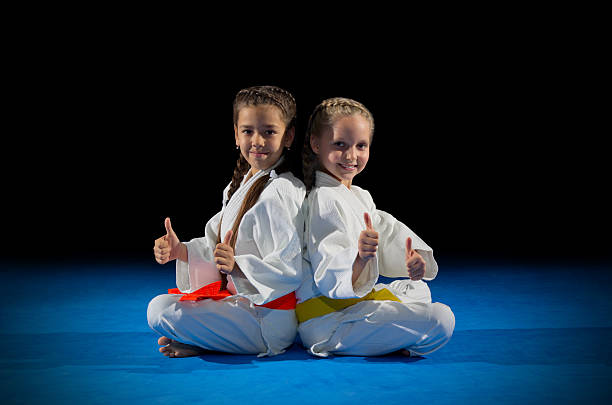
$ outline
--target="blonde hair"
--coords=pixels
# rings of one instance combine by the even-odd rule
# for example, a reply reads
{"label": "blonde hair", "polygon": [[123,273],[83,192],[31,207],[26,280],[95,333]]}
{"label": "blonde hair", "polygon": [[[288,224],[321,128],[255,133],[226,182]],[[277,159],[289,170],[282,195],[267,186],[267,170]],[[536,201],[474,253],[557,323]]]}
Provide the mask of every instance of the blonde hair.
{"label": "blonde hair", "polygon": [[362,103],[348,98],[337,97],[324,100],[320,104],[316,106],[310,117],[304,139],[304,144],[302,152],[302,166],[304,182],[308,191],[314,186],[315,180],[315,173],[319,163],[318,157],[311,148],[310,142],[311,136],[320,137],[324,129],[332,126],[337,119],[358,114],[364,117],[370,125],[371,133],[371,138],[374,132],[374,122],[373,115]]}

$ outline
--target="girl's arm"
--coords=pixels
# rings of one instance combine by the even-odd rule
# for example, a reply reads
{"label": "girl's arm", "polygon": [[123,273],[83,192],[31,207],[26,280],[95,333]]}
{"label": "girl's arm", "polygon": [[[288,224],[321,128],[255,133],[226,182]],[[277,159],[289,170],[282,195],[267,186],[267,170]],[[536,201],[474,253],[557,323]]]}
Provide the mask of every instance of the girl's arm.
{"label": "girl's arm", "polygon": [[351,279],[353,286],[354,287],[363,270],[367,264],[368,260],[366,260],[362,259],[358,253],[353,264],[352,271],[352,279]]}
{"label": "girl's arm", "polygon": [[424,280],[431,280],[436,277],[438,270],[438,266],[433,256],[433,251],[420,237],[404,224],[386,212],[379,210],[375,210],[373,217],[374,225],[381,236],[378,254],[378,258],[380,274],[387,277],[408,277],[407,263],[408,261],[406,249],[407,239],[411,237],[411,249],[420,256],[425,263],[425,271],[423,277]]}
{"label": "girl's arm", "polygon": [[176,282],[177,286],[181,292],[192,292],[205,285],[220,280],[221,277],[214,263],[214,251],[216,244],[218,227],[221,216],[221,211],[207,222],[204,237],[196,238],[182,244],[176,262]]}
{"label": "girl's arm", "polygon": [[[361,298],[371,291],[378,278],[377,259],[371,260],[375,255],[376,247],[371,245],[360,256],[359,239],[349,229],[347,225],[348,220],[341,203],[334,199],[333,196],[317,195],[309,203],[311,213],[308,240],[308,252],[314,275],[314,281],[321,294],[333,299],[356,298]],[[364,235],[372,230],[367,229],[361,234]],[[366,261],[366,255],[370,257]],[[366,249],[365,244],[362,249]]]}

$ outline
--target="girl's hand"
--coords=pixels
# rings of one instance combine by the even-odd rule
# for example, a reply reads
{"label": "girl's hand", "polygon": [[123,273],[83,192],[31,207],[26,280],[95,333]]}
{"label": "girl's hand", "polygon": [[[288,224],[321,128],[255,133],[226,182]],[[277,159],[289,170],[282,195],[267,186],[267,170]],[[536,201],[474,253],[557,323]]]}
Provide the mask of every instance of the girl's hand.
{"label": "girl's hand", "polygon": [[426,264],[422,256],[412,249],[412,241],[410,237],[408,237],[406,243],[406,264],[409,276],[411,280],[417,281],[422,279],[425,274]]}
{"label": "girl's hand", "polygon": [[165,221],[166,235],[155,240],[153,249],[155,258],[158,263],[163,264],[167,263],[169,261],[174,260],[182,256],[182,253],[186,253],[186,246],[182,244],[171,226],[170,218],[166,218]]}
{"label": "girl's hand", "polygon": [[361,260],[365,262],[376,256],[376,254],[378,243],[378,233],[373,228],[371,219],[368,213],[364,213],[364,218],[366,225],[366,229],[361,232],[359,237],[358,244],[358,255]]}
{"label": "girl's hand", "polygon": [[235,265],[234,253],[234,249],[231,247],[230,242],[232,235],[232,230],[229,230],[226,235],[224,239],[223,243],[217,244],[214,252],[214,261],[219,272],[226,274],[232,273]]}

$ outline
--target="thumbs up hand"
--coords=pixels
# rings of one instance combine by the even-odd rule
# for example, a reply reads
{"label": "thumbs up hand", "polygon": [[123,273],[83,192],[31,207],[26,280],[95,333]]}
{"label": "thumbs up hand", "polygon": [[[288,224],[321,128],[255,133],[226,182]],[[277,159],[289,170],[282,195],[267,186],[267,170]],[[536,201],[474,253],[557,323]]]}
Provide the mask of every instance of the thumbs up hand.
{"label": "thumbs up hand", "polygon": [[412,247],[412,241],[409,236],[406,241],[406,264],[408,272],[410,279],[416,281],[420,280],[424,277],[426,268],[426,264],[424,260],[421,255],[416,252]]}
{"label": "thumbs up hand", "polygon": [[366,226],[366,229],[361,232],[359,237],[358,244],[358,254],[361,259],[365,262],[370,259],[375,257],[378,245],[378,233],[374,230],[371,219],[368,213],[364,213],[364,218]]}
{"label": "thumbs up hand", "polygon": [[181,255],[181,251],[183,250],[184,246],[181,242],[172,228],[170,218],[166,218],[164,223],[167,234],[155,240],[154,245],[154,255],[157,262],[161,264],[165,264],[169,261],[174,260]]}
{"label": "thumbs up hand", "polygon": [[228,274],[232,272],[235,266],[234,251],[230,244],[233,233],[230,229],[226,234],[224,239],[222,243],[217,244],[214,253],[214,261],[219,272],[226,274]]}

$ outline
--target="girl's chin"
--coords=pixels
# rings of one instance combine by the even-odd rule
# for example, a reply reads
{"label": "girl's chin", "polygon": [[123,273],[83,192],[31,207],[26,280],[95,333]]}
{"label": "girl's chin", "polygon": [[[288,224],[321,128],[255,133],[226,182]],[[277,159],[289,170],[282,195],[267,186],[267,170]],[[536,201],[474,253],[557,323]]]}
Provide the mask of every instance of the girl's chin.
{"label": "girl's chin", "polygon": [[259,170],[265,170],[272,166],[273,162],[272,164],[267,161],[259,159],[253,159],[248,161],[252,169]]}
{"label": "girl's chin", "polygon": [[345,174],[340,177],[344,180],[353,180],[357,173],[352,173],[350,174]]}
{"label": "girl's chin", "polygon": [[342,180],[350,181],[351,180],[358,174],[357,170],[356,170],[352,172],[348,172],[334,171],[335,172],[327,171],[327,172],[337,179]]}

